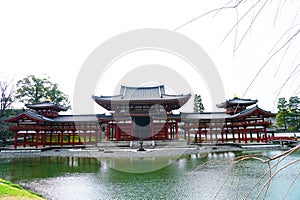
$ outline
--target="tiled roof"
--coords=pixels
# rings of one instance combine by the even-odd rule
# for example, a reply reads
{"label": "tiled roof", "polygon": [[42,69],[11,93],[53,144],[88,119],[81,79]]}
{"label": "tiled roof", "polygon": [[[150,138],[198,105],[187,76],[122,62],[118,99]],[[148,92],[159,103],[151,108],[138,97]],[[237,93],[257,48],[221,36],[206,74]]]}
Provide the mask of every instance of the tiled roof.
{"label": "tiled roof", "polygon": [[158,86],[150,87],[131,87],[121,86],[120,93],[122,95],[122,99],[129,99],[127,100],[134,99],[158,99],[162,98],[162,94],[164,94],[164,86],[162,85]]}
{"label": "tiled roof", "polygon": [[227,101],[228,103],[235,104],[254,104],[258,102],[257,100],[245,99],[237,98],[233,98],[235,99],[231,99]]}
{"label": "tiled roof", "polygon": [[40,103],[32,104],[28,104],[24,105],[28,108],[33,109],[50,109],[58,111],[66,111],[67,109],[67,108],[50,102],[42,102]]}
{"label": "tiled roof", "polygon": [[254,113],[259,113],[265,116],[266,117],[273,117],[276,115],[268,111],[262,109],[257,106],[254,106],[254,107],[247,109],[244,110],[238,113],[228,117],[229,119],[243,117],[248,116]]}
{"label": "tiled roof", "polygon": [[259,101],[258,100],[246,99],[238,98],[234,98],[232,99],[226,100],[226,102],[221,102],[223,103],[217,104],[218,109],[219,108],[226,108],[227,106],[236,105],[247,106],[255,104]]}
{"label": "tiled roof", "polygon": [[176,99],[184,97],[190,97],[190,94],[186,95],[171,95],[165,94],[165,90],[164,85],[158,85],[160,86],[142,87],[133,87],[121,86],[120,93],[119,95],[111,96],[93,96],[93,99],[97,100],[98,99],[112,101],[116,100],[116,101],[120,100],[124,101],[128,100],[132,101],[137,100],[155,100],[164,99],[168,100],[172,99]]}
{"label": "tiled roof", "polygon": [[39,114],[37,112],[28,110],[26,110],[16,115],[10,117],[5,120],[5,121],[9,122],[13,122],[18,121],[19,118],[28,117],[34,119],[38,121],[42,121],[53,122],[54,120],[52,119]]}
{"label": "tiled roof", "polygon": [[54,122],[90,122],[97,121],[97,119],[96,115],[61,115],[57,117],[53,118],[49,118],[39,114],[37,112],[29,110],[26,110],[16,115],[10,117],[5,120],[5,121],[10,122],[15,122],[19,120],[21,118],[28,117],[33,119],[37,121]]}
{"label": "tiled roof", "polygon": [[262,109],[257,106],[254,106],[254,107],[247,109],[244,110],[239,113],[232,115],[227,114],[224,112],[213,112],[195,113],[186,113],[182,112],[181,115],[182,119],[190,120],[213,119],[228,119],[232,120],[233,119],[237,119],[243,117],[253,116],[259,114],[260,114],[267,118],[268,117],[273,117],[276,115],[268,111],[266,111]]}

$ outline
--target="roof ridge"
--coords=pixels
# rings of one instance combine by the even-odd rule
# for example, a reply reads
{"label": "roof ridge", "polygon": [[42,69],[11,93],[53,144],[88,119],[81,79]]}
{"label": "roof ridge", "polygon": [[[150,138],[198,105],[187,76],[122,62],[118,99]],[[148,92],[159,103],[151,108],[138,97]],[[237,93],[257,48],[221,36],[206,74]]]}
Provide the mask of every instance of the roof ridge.
{"label": "roof ridge", "polygon": [[146,89],[157,88],[164,87],[164,84],[158,84],[160,85],[152,86],[129,86],[121,85],[121,88],[122,86],[125,90],[126,88],[129,89]]}

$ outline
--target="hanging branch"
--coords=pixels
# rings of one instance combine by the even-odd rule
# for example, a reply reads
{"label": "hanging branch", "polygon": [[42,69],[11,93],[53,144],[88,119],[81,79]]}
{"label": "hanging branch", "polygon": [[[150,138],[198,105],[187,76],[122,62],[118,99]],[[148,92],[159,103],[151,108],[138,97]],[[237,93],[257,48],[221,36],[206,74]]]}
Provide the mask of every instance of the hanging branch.
{"label": "hanging branch", "polygon": [[235,5],[231,6],[226,6],[228,5],[232,2],[234,1],[232,0],[228,2],[223,6],[212,10],[211,10],[192,19],[183,24],[173,30],[176,31],[177,31],[187,25],[203,17],[213,13],[218,13],[218,12],[223,10],[226,9],[233,9],[238,7],[240,3],[241,3],[245,0],[239,0]]}
{"label": "hanging branch", "polygon": [[274,56],[275,56],[285,47],[297,37],[300,31],[299,29],[295,34],[294,33],[292,37],[291,37],[279,48],[270,56],[269,57],[265,62],[260,68],[259,70],[254,77],[248,86],[243,94],[243,98],[244,97],[256,79],[260,74],[262,71],[270,61],[271,60],[272,60]]}

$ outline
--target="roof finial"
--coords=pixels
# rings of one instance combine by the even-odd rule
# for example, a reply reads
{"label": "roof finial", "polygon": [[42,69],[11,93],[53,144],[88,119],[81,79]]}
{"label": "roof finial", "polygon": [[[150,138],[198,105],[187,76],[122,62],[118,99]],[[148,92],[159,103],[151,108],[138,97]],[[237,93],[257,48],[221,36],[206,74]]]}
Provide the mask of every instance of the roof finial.
{"label": "roof finial", "polygon": [[48,96],[46,102],[51,102],[51,100],[50,96]]}
{"label": "roof finial", "polygon": [[238,98],[237,94],[235,92],[234,94],[234,98]]}

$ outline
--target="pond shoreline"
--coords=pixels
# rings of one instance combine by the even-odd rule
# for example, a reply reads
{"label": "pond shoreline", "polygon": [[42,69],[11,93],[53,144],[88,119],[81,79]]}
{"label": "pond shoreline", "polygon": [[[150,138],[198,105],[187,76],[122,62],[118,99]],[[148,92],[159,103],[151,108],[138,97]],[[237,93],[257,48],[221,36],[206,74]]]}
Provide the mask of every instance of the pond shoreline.
{"label": "pond shoreline", "polygon": [[286,147],[282,147],[278,145],[266,144],[259,144],[255,143],[253,144],[249,144],[215,145],[211,144],[201,145],[170,146],[153,146],[155,147],[149,146],[144,147],[144,151],[139,151],[139,147],[116,147],[118,146],[110,147],[62,147],[54,147],[50,149],[32,149],[27,148],[17,149],[2,149],[0,152],[0,158],[7,158],[30,157],[81,157],[108,158],[133,158],[156,157],[160,157],[177,156],[179,157],[184,155],[199,154],[215,153],[222,152],[233,152],[252,151],[275,150],[279,150],[283,151],[291,148]]}

